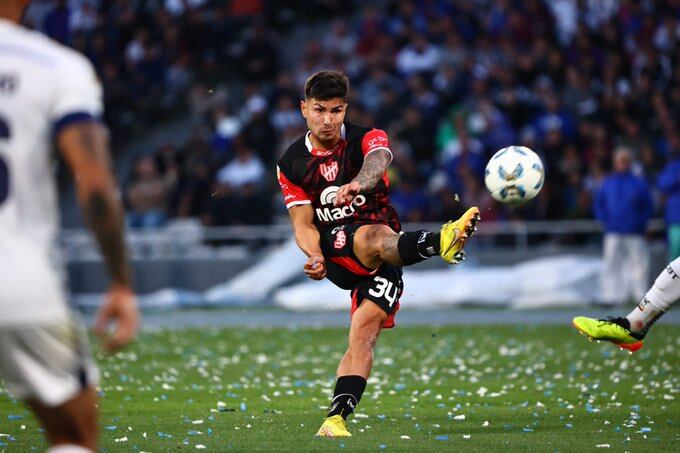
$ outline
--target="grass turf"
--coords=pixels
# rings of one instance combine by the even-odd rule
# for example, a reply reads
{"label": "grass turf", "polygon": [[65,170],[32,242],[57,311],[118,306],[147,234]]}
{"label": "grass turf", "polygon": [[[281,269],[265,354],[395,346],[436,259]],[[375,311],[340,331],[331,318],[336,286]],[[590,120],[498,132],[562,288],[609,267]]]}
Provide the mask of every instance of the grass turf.
{"label": "grass turf", "polygon": [[[590,343],[566,326],[502,326],[402,327],[382,333],[367,391],[349,425],[354,437],[335,440],[314,438],[334,386],[334,371],[346,345],[346,329],[206,329],[143,332],[134,346],[112,357],[98,356],[103,374],[102,387],[101,447],[107,451],[157,451],[181,449],[299,451],[366,450],[597,451],[608,447],[617,451],[676,451],[680,441],[680,326],[657,325],[642,350],[632,356],[607,344]],[[47,444],[26,407],[0,392],[0,450],[17,451],[43,450]]]}

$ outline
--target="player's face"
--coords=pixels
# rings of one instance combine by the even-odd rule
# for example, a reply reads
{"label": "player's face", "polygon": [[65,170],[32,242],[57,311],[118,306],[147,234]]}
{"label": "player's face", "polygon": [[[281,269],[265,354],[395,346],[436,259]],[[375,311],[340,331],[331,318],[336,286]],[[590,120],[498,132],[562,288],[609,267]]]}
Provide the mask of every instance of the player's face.
{"label": "player's face", "polygon": [[313,98],[301,101],[301,110],[308,127],[315,139],[319,141],[323,146],[335,144],[340,137],[341,127],[344,121],[347,105],[343,99],[335,98],[328,100],[320,100]]}

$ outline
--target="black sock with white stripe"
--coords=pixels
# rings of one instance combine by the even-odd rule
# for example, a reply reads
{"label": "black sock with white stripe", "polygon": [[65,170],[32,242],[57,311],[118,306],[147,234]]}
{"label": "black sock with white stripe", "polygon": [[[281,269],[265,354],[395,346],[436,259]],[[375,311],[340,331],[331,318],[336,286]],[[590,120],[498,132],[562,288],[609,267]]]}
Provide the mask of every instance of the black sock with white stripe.
{"label": "black sock with white stripe", "polygon": [[420,231],[403,233],[400,237],[397,244],[398,252],[401,259],[405,265],[411,265],[425,260],[440,253],[440,233],[434,233],[423,230]]}
{"label": "black sock with white stripe", "polygon": [[366,380],[362,376],[354,375],[340,376],[335,384],[334,396],[329,409],[328,417],[336,415],[340,415],[346,420],[349,415],[353,412],[360,400],[366,387]]}

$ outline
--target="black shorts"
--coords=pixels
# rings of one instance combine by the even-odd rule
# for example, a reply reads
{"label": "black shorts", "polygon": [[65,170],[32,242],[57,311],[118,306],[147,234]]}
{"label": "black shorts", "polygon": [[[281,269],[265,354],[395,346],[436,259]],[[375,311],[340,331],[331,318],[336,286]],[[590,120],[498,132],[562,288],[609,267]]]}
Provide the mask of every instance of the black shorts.
{"label": "black shorts", "polygon": [[372,270],[364,266],[353,252],[354,235],[361,224],[339,226],[320,231],[322,251],[326,262],[327,278],[338,287],[351,291],[352,303],[351,314],[355,311],[364,299],[370,300],[382,308],[389,316],[382,326],[385,328],[394,327],[394,316],[399,308],[399,301],[403,291],[402,267],[385,262],[377,269]]}

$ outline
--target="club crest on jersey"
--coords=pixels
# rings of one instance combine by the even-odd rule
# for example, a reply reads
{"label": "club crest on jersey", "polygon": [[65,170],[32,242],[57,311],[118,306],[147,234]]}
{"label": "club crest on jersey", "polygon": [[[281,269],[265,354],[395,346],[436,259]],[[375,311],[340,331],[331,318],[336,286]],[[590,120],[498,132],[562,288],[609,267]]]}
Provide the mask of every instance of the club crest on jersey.
{"label": "club crest on jersey", "polygon": [[335,180],[337,176],[338,172],[338,161],[334,161],[328,164],[319,164],[319,170],[321,174],[326,180],[330,182]]}
{"label": "club crest on jersey", "polygon": [[341,230],[337,232],[334,243],[334,248],[336,249],[340,249],[344,247],[346,243],[346,236],[345,231]]}

